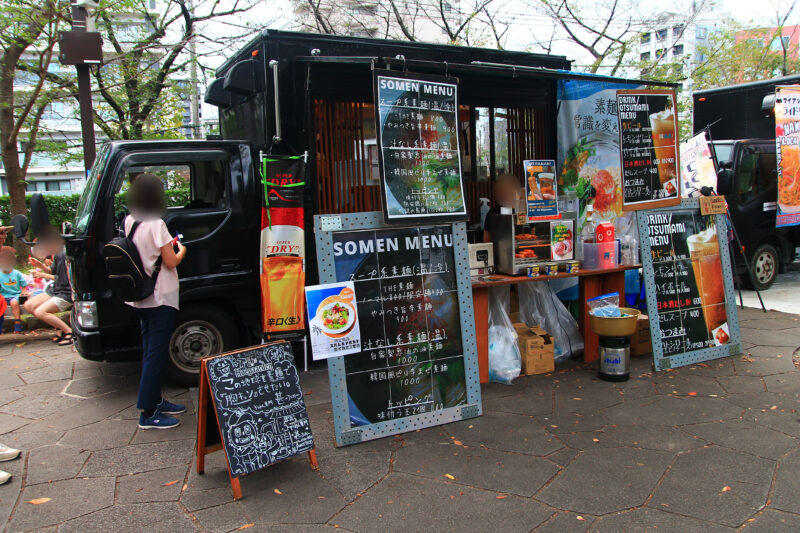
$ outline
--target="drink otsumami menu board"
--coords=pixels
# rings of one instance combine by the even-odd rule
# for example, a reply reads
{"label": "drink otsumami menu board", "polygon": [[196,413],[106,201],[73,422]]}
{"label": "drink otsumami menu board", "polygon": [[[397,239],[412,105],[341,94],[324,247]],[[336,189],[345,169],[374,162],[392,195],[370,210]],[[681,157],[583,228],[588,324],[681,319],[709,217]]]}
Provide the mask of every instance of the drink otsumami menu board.
{"label": "drink otsumami menu board", "polygon": [[[658,370],[711,358],[726,356],[739,347],[738,319],[733,298],[733,287],[727,243],[721,246],[719,230],[725,236],[724,217],[720,215],[701,216],[698,209],[660,209],[639,213],[639,229],[642,236],[643,263],[656,364]],[[695,355],[685,358],[690,353]]]}
{"label": "drink otsumami menu board", "polygon": [[461,174],[458,119],[457,84],[453,78],[448,78],[403,74],[391,71],[375,71],[375,102],[383,210],[385,221],[440,220],[466,220],[467,216]]}
{"label": "drink otsumami menu board", "polygon": [[678,130],[674,91],[644,90],[618,90],[617,96],[622,176],[623,210],[643,209],[680,203],[679,155]]}
{"label": "drink otsumami menu board", "polygon": [[344,361],[351,426],[358,426],[428,413],[465,404],[468,400],[451,226],[420,227],[335,233],[333,237],[333,251],[337,281],[353,280],[361,331],[362,353],[345,356]]}

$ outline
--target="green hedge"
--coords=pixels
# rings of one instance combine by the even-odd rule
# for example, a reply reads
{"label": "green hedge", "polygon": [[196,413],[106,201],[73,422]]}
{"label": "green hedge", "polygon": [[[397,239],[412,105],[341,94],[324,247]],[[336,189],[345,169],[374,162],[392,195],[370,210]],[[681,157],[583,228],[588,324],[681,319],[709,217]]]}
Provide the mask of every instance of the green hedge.
{"label": "green hedge", "polygon": [[[71,194],[69,195],[44,195],[45,203],[47,207],[51,223],[58,226],[63,222],[71,222],[75,219],[75,215],[81,194]],[[167,191],[168,206],[180,206],[188,204],[190,200],[190,188]],[[8,196],[0,196],[0,219],[3,225],[8,225],[11,219],[10,208],[10,200]],[[120,209],[126,204],[126,193],[120,193],[115,200],[115,211]],[[27,195],[26,199],[29,210],[31,195]]]}

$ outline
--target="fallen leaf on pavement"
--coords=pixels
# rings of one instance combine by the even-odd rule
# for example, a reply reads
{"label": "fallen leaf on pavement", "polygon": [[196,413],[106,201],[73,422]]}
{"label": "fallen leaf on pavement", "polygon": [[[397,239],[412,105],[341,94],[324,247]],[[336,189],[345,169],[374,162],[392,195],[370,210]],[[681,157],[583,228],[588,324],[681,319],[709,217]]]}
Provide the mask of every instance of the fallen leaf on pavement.
{"label": "fallen leaf on pavement", "polygon": [[175,480],[173,481],[167,482],[163,485],[166,486],[171,486],[176,484],[180,481],[179,480]]}
{"label": "fallen leaf on pavement", "polygon": [[504,499],[508,497],[505,495],[498,495],[497,494],[496,499]]}
{"label": "fallen leaf on pavement", "polygon": [[188,484],[184,484],[182,487],[182,492],[187,490],[188,486]]}
{"label": "fallen leaf on pavement", "polygon": [[688,392],[688,396],[696,396],[697,394],[697,392],[691,391],[693,392]]}
{"label": "fallen leaf on pavement", "polygon": [[582,398],[578,397],[573,397],[573,400],[578,401],[582,401]]}
{"label": "fallen leaf on pavement", "polygon": [[274,493],[280,495],[284,494],[280,491],[280,490],[276,488],[275,490],[274,488]]}
{"label": "fallen leaf on pavement", "polygon": [[246,524],[236,529],[238,530],[242,530],[254,527],[255,524],[253,523],[248,523],[250,524]]}
{"label": "fallen leaf on pavement", "polygon": [[17,349],[18,348],[21,348],[25,346],[26,344],[26,342],[21,342],[23,343],[16,344]]}
{"label": "fallen leaf on pavement", "polygon": [[731,490],[731,487],[729,486],[725,486],[722,488],[722,492],[727,492]]}
{"label": "fallen leaf on pavement", "polygon": [[600,439],[596,438],[591,439],[596,443],[600,441],[598,440]]}
{"label": "fallen leaf on pavement", "polygon": [[37,505],[45,503],[51,501],[51,498],[45,497],[41,498],[39,498],[33,499],[27,502],[28,503],[33,505]]}
{"label": "fallen leaf on pavement", "polygon": [[777,405],[774,405],[770,407],[770,410],[775,410],[777,409]]}
{"label": "fallen leaf on pavement", "polygon": [[740,359],[744,362],[746,362],[751,363],[755,361],[751,358],[753,357],[745,356]]}
{"label": "fallen leaf on pavement", "polygon": [[579,515],[575,518],[580,521],[585,521],[585,518]]}
{"label": "fallen leaf on pavement", "polygon": [[454,440],[453,443],[454,444],[458,446],[462,446],[463,444],[462,442],[458,440]]}
{"label": "fallen leaf on pavement", "polygon": [[455,478],[453,475],[449,474],[445,474],[444,476],[449,479],[452,480],[456,479]]}
{"label": "fallen leaf on pavement", "polygon": [[134,491],[136,492],[140,492],[144,490],[144,487],[139,487],[141,488],[138,488]]}

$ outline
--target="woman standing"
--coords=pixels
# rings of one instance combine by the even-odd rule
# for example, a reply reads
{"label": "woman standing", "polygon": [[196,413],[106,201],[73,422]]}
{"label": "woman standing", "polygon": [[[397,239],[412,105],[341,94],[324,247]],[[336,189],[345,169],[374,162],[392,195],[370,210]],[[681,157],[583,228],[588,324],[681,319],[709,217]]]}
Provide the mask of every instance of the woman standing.
{"label": "woman standing", "polygon": [[[137,176],[133,181],[128,192],[128,207],[131,214],[124,220],[124,230],[136,246],[148,277],[152,276],[158,259],[161,258],[161,268],[157,275],[154,293],[144,300],[126,303],[136,309],[140,320],[143,346],[143,363],[136,407],[140,410],[139,429],[167,429],[179,425],[180,420],[172,416],[184,412],[186,407],[168,401],[161,396],[161,375],[164,362],[168,356],[169,344],[178,307],[179,293],[179,282],[176,268],[186,256],[186,248],[179,242],[174,242],[162,218],[166,211],[166,203],[163,184],[155,175],[146,173]],[[136,228],[131,237],[131,230],[138,221]]]}

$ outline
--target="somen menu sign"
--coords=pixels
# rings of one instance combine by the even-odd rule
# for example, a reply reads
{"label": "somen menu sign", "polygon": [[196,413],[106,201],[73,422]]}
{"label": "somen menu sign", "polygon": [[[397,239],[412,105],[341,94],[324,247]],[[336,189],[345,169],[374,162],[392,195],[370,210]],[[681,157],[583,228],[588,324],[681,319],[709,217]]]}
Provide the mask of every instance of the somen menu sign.
{"label": "somen menu sign", "polygon": [[680,203],[680,194],[678,138],[678,128],[674,91],[648,90],[617,90],[617,101],[621,155],[623,204],[623,210],[637,210]]}
{"label": "somen menu sign", "polygon": [[391,71],[375,71],[375,103],[383,211],[385,221],[442,220],[466,220],[467,216],[461,173],[458,119],[457,83],[451,78],[401,74]]}

